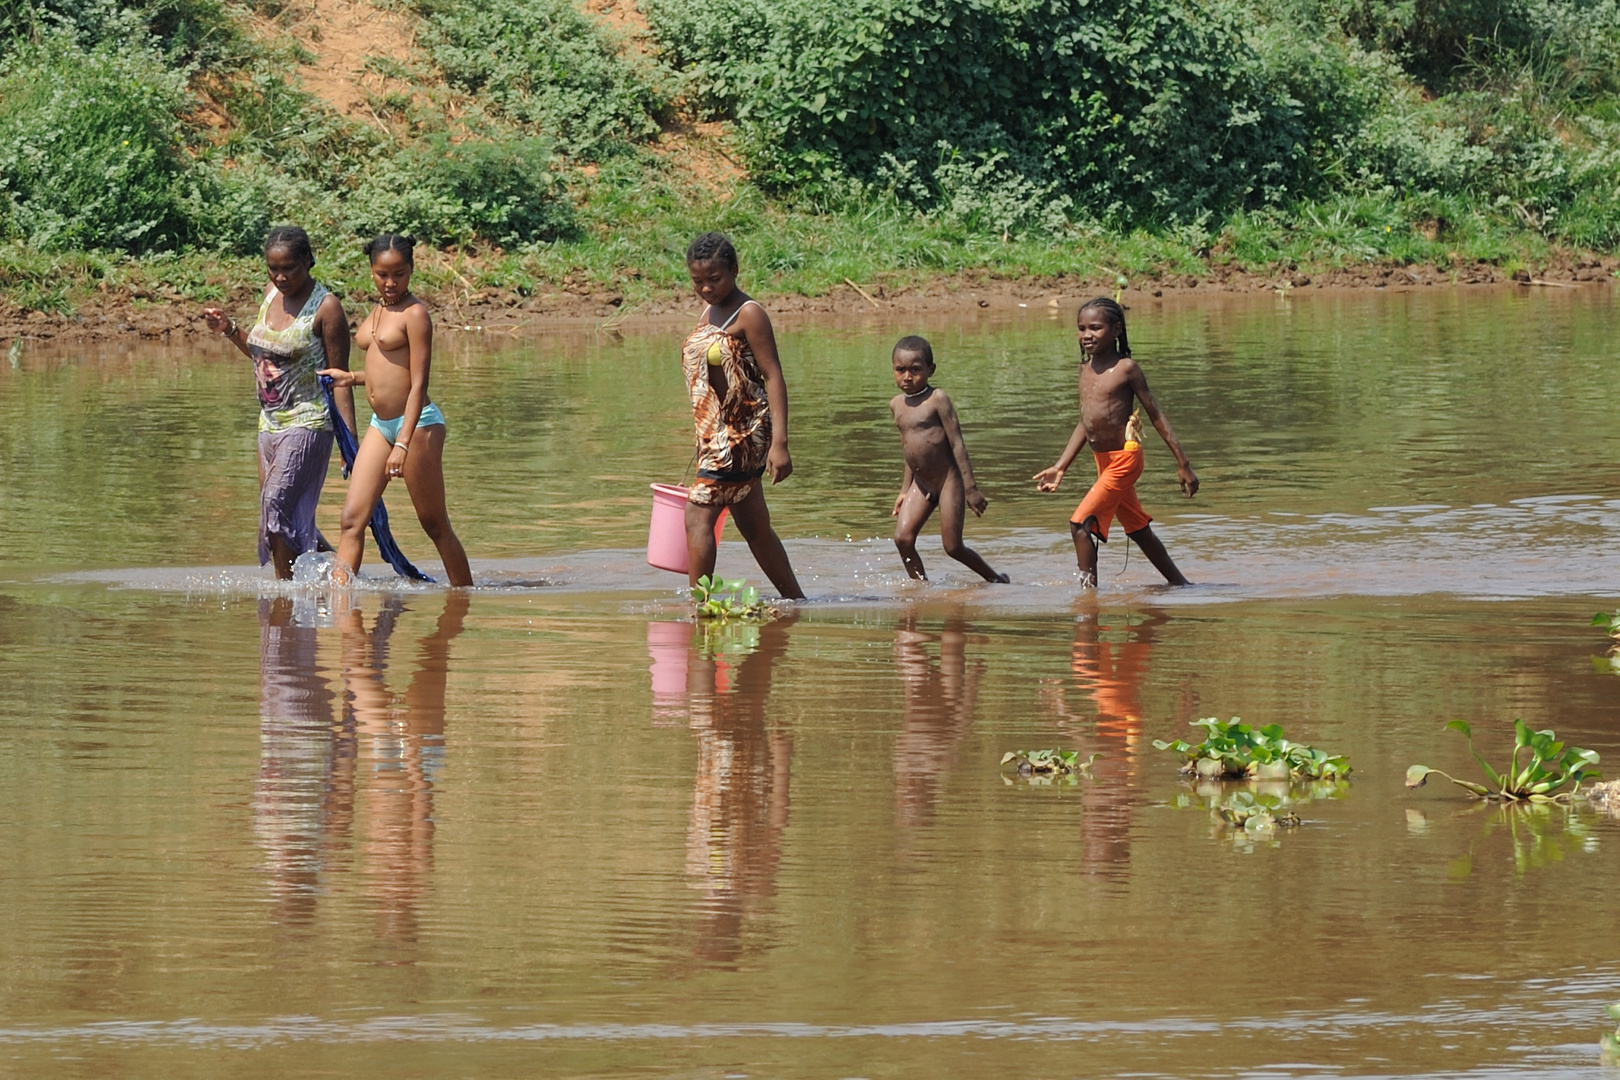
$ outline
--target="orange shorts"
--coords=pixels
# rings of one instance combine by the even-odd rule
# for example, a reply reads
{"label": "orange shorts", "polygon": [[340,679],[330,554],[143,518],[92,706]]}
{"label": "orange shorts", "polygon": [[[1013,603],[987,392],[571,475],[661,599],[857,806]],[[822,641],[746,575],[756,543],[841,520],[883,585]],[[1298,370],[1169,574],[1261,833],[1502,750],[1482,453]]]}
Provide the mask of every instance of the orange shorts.
{"label": "orange shorts", "polygon": [[1110,452],[1094,451],[1099,474],[1098,479],[1070,518],[1073,524],[1082,524],[1089,518],[1096,518],[1095,535],[1106,542],[1110,524],[1116,515],[1128,535],[1146,527],[1152,520],[1142,507],[1135,493],[1134,485],[1144,469],[1144,454],[1139,444],[1128,440],[1123,450]]}

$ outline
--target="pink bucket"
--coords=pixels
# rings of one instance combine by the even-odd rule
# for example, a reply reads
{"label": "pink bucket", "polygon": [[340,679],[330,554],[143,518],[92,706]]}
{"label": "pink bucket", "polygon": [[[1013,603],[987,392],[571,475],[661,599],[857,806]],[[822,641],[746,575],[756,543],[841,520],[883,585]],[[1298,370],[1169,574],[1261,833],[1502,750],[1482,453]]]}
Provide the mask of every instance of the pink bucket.
{"label": "pink bucket", "polygon": [[[656,483],[651,485],[653,492],[653,505],[647,549],[647,562],[654,567],[683,574],[690,572],[685,523],[685,511],[688,501],[686,487]],[[715,524],[715,543],[719,543],[728,511],[723,508]]]}

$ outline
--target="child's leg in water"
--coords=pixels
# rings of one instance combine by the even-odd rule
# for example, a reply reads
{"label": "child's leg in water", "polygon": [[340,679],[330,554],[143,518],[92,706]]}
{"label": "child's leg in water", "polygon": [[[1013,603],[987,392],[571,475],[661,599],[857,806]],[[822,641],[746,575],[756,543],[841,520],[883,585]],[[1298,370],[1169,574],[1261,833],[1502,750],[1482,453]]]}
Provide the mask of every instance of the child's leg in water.
{"label": "child's leg in water", "polygon": [[[761,484],[753,488],[743,501],[731,507],[732,514],[757,563],[782,596],[791,599],[804,599],[804,594],[797,581],[781,541],[772,527]],[[691,541],[689,516],[689,546]]]}
{"label": "child's leg in water", "polygon": [[347,584],[345,573],[359,570],[364,555],[365,531],[372,512],[388,483],[385,464],[393,447],[379,430],[367,427],[356,456],[340,520],[340,536],[336,554],[340,564],[335,570],[334,579],[341,584]]}
{"label": "child's leg in water", "polygon": [[1163,544],[1152,531],[1149,525],[1135,532],[1127,533],[1128,538],[1135,542],[1152,564],[1171,585],[1182,586],[1190,584],[1174,563]]}
{"label": "child's leg in water", "polygon": [[929,497],[917,483],[913,483],[907,491],[899,511],[894,541],[910,578],[927,581],[926,571],[915,546],[918,535],[935,508],[935,500]]}
{"label": "child's leg in water", "polygon": [[963,542],[963,528],[966,510],[965,492],[960,474],[953,470],[944,483],[938,497],[940,512],[942,542],[947,555],[971,569],[990,582],[1007,583],[1009,578],[993,570],[985,560]]}
{"label": "child's leg in water", "polygon": [[467,587],[473,584],[468,561],[464,548],[452,528],[448,517],[442,466],[442,457],[447,431],[445,424],[433,424],[417,428],[412,437],[404,468],[404,478],[420,523],[439,551],[450,586]]}
{"label": "child's leg in water", "polygon": [[1097,518],[1088,516],[1083,523],[1070,522],[1072,538],[1076,551],[1078,567],[1082,577],[1082,585],[1095,588],[1098,552],[1094,531],[1097,525]]}

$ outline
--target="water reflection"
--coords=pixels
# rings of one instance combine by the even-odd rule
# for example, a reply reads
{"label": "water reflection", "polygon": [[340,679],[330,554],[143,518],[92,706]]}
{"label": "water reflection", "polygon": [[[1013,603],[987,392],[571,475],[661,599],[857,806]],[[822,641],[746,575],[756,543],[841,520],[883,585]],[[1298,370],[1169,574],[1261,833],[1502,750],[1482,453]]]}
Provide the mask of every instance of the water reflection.
{"label": "water reflection", "polygon": [[273,920],[282,927],[308,922],[314,915],[325,851],[334,832],[330,781],[339,749],[332,725],[336,695],[319,663],[319,636],[313,621],[296,619],[294,602],[290,597],[260,598],[258,609],[260,628],[260,766],[253,804],[253,826],[270,876]]}
{"label": "water reflection", "polygon": [[[434,629],[420,639],[404,692],[390,690],[387,679],[395,630],[408,605],[399,596],[386,597],[368,629],[362,609],[340,593],[326,618],[312,619],[286,597],[261,601],[261,767],[254,803],[254,830],[266,854],[276,924],[290,929],[313,921],[326,876],[348,869],[350,852],[357,854],[362,886],[376,914],[378,940],[397,944],[417,941],[419,903],[430,887],[433,865],[434,785],[444,762],[445,696],[451,641],[462,631],[470,600],[465,593],[448,592]],[[320,621],[336,623],[341,702],[321,661]]]}
{"label": "water reflection", "polygon": [[[795,614],[763,624],[655,623],[649,627],[655,724],[683,711],[699,745],[687,839],[686,872],[689,886],[701,893],[693,956],[701,965],[729,967],[764,944],[749,945],[745,934],[767,910],[774,893],[789,813],[793,739],[786,729],[766,722],[774,669],[785,653]],[[684,695],[674,689],[677,672],[685,675]]]}
{"label": "water reflection", "polygon": [[[938,634],[918,630],[916,609],[907,609],[895,632],[895,659],[904,694],[902,730],[896,740],[894,754],[896,824],[903,829],[926,825],[933,817],[943,782],[954,764],[959,745],[971,726],[985,663],[981,658],[969,663],[965,649],[969,641],[966,618],[960,608],[947,615]],[[928,647],[938,643],[937,663]]]}
{"label": "water reflection", "polygon": [[1159,628],[1170,620],[1159,612],[1113,619],[1105,626],[1101,612],[1086,604],[1077,613],[1070,663],[1075,682],[1087,700],[1073,707],[1060,687],[1050,698],[1060,731],[1079,743],[1083,757],[1094,752],[1102,755],[1093,768],[1093,779],[1082,783],[1082,870],[1089,874],[1123,879],[1131,858],[1132,818],[1139,796],[1144,710],[1141,698]]}

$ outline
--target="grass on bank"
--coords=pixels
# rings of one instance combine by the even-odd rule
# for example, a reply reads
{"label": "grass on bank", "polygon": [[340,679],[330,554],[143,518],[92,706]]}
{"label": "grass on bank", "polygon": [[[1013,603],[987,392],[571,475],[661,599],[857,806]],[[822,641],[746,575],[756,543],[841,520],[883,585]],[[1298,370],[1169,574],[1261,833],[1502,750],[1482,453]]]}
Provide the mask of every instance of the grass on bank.
{"label": "grass on bank", "polygon": [[[67,314],[100,290],[148,303],[215,300],[263,279],[255,247],[271,221],[298,221],[316,236],[322,279],[357,300],[370,291],[358,237],[387,229],[419,236],[419,291],[443,304],[492,287],[530,295],[558,290],[619,293],[628,304],[686,289],[682,252],[693,233],[720,227],[739,242],[747,286],[763,295],[824,295],[849,280],[896,289],[941,276],[1139,281],[1240,271],[1275,277],[1353,267],[1424,264],[1459,273],[1481,262],[1507,273],[1596,257],[1620,232],[1620,1],[1503,0],[1538,51],[1475,31],[1509,25],[1486,0],[1447,6],[1453,52],[1443,73],[1410,71],[1422,27],[1353,18],[1322,0],[1290,0],[1280,9],[1233,0],[1189,7],[1130,0],[1202,36],[1114,57],[1127,67],[1178,56],[1185,90],[1216,68],[1229,83],[1085,121],[1176,123],[1121,136],[1149,159],[1200,134],[1220,138],[1227,179],[1260,175],[1235,165],[1239,144],[1278,158],[1263,193],[1176,199],[1157,210],[1090,198],[1077,162],[1041,162],[1090,145],[1066,128],[1022,130],[1023,107],[968,130],[911,130],[930,115],[960,126],[958,111],[912,108],[931,91],[920,83],[886,83],[883,116],[828,107],[814,81],[844,87],[841,65],[870,52],[871,41],[819,52],[821,67],[770,63],[747,78],[709,87],[707,75],[743,71],[709,49],[736,43],[704,29],[712,13],[646,0],[655,32],[635,50],[567,0],[398,0],[414,27],[414,47],[367,62],[382,84],[359,113],[341,115],[292,80],[301,44],[321,27],[303,7],[265,0],[46,0],[0,17],[0,239],[0,307]],[[932,70],[981,75],[983,57],[959,51],[953,13],[978,19],[1000,48],[1056,28],[1106,30],[1118,13],[1054,12],[991,0],[941,0],[933,6],[874,0],[881,18],[850,21],[832,0],[749,0],[748,30],[791,52],[809,18],[829,40],[880,32],[915,47]],[[691,158],[657,149],[653,135],[677,115],[723,118],[728,150],[760,183],[703,181]],[[778,131],[759,110],[784,72],[813,81]],[[791,160],[811,170],[798,188],[772,181],[771,163]],[[917,160],[872,153],[911,144],[877,133],[891,122],[910,132]],[[1057,87],[1077,72],[1068,61],[1041,76]],[[948,79],[952,102],[979,93]]]}
{"label": "grass on bank", "polygon": [[[895,200],[879,197],[820,213],[783,205],[746,182],[720,192],[678,175],[679,166],[646,154],[618,158],[576,184],[577,229],[567,238],[505,251],[486,245],[419,250],[417,291],[439,302],[466,302],[482,289],[499,288],[526,296],[558,291],[613,292],[629,306],[687,288],[683,251],[694,233],[711,227],[729,232],[741,251],[745,285],[761,295],[825,296],[850,280],[893,290],[957,274],[1007,280],[1062,277],[1108,283],[1120,272],[1133,281],[1238,272],[1281,278],[1360,266],[1434,265],[1454,272],[1482,262],[1509,274],[1564,259],[1595,259],[1598,253],[1564,249],[1532,230],[1458,199],[1344,196],[1295,208],[1289,213],[1263,211],[1233,215],[1224,225],[1115,233],[1077,228],[1058,236],[1001,237],[927,217]],[[260,258],[201,252],[131,257],[108,253],[46,252],[16,242],[0,245],[0,299],[14,309],[68,315],[101,292],[149,303],[218,301],[240,286],[258,287],[263,272]],[[369,270],[357,242],[327,243],[318,250],[318,276],[347,299],[371,294]]]}

